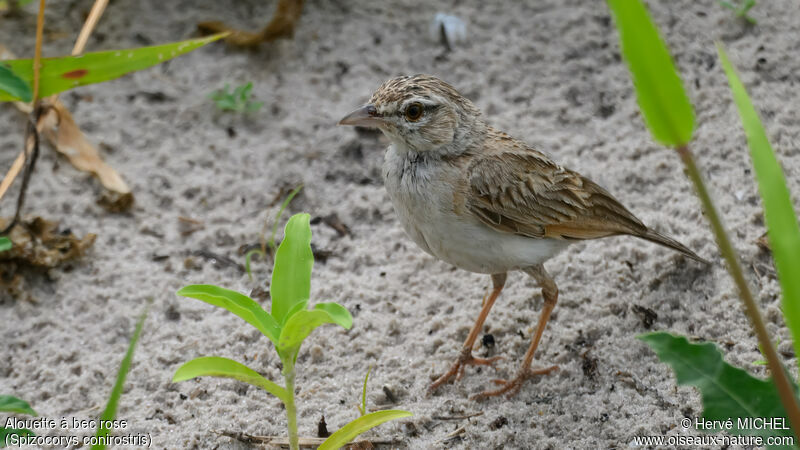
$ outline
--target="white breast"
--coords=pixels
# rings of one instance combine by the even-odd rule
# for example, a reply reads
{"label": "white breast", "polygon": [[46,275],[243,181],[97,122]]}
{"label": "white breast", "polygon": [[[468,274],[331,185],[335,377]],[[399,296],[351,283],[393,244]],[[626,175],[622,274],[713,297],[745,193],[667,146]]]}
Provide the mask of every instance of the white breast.
{"label": "white breast", "polygon": [[485,225],[469,214],[455,214],[451,180],[457,176],[457,169],[445,163],[398,151],[392,145],[386,153],[383,170],[385,185],[401,224],[414,242],[431,255],[465,270],[481,273],[499,273],[523,268],[542,263],[567,246],[567,241],[551,239],[535,239],[497,231]]}

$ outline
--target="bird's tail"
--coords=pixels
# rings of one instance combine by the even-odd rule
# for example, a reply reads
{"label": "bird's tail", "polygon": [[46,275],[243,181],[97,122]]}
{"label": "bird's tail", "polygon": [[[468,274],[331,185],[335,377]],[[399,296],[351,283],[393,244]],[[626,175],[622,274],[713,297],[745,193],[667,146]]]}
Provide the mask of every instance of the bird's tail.
{"label": "bird's tail", "polygon": [[692,259],[710,266],[711,262],[699,256],[684,245],[673,239],[648,228],[644,234],[637,234],[637,237],[668,247],[680,252],[686,256]]}

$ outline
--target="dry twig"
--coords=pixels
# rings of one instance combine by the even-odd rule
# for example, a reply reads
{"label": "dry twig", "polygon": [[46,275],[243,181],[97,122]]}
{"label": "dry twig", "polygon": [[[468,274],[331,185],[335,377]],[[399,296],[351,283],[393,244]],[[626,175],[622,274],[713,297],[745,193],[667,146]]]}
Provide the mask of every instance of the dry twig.
{"label": "dry twig", "polygon": [[231,34],[225,39],[228,44],[240,47],[248,47],[252,48],[257,46],[262,42],[266,42],[281,38],[290,38],[293,36],[296,23],[298,22],[302,11],[304,0],[279,0],[276,11],[271,20],[261,31],[255,33],[228,27],[225,23],[217,21],[211,21],[199,23],[198,28],[203,34],[216,34],[222,32],[230,32]]}

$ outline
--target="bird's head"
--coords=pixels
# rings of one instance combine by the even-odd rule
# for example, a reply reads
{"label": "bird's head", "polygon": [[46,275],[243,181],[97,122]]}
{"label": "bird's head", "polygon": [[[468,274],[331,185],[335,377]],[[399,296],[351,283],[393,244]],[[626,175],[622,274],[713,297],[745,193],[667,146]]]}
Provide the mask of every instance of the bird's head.
{"label": "bird's head", "polygon": [[371,127],[377,127],[387,136],[398,149],[417,153],[430,152],[450,153],[454,144],[469,134],[480,120],[480,111],[467,99],[460,94],[451,86],[438,78],[428,75],[415,75],[395,78],[384,82],[372,96],[369,103],[352,112],[339,121],[339,125],[349,125]]}

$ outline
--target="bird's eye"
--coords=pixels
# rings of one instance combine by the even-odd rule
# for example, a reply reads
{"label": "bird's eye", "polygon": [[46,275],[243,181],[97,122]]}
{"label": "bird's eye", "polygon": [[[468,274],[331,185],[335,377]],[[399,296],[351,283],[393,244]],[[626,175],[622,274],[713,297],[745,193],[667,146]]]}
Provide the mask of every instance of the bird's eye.
{"label": "bird's eye", "polygon": [[405,113],[406,118],[410,121],[416,121],[420,119],[423,113],[424,109],[422,103],[412,103],[406,108]]}

